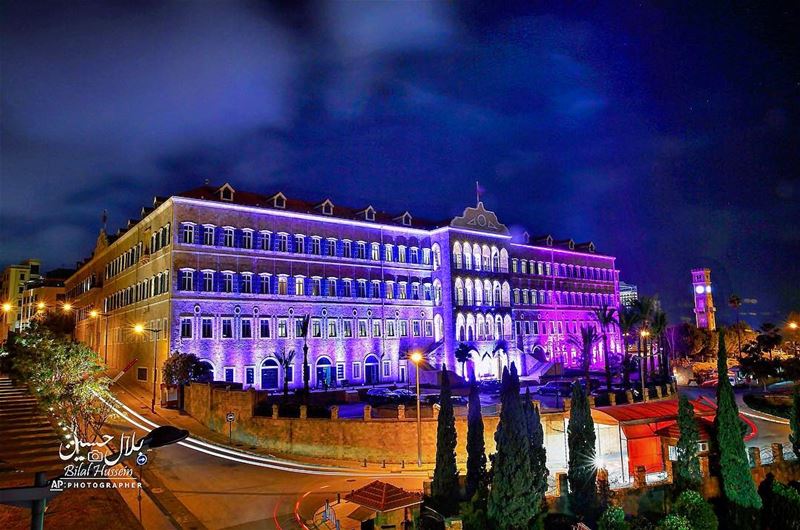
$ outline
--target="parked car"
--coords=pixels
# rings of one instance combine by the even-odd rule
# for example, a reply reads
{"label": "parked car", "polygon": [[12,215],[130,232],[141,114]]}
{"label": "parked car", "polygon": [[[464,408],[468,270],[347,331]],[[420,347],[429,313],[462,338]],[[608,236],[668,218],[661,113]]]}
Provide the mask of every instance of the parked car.
{"label": "parked car", "polygon": [[565,396],[570,394],[572,390],[572,381],[564,380],[557,380],[553,381],[550,381],[541,386],[536,389],[536,393],[543,395],[550,395]]}
{"label": "parked car", "polygon": [[400,388],[393,391],[395,401],[401,404],[404,404],[416,402],[416,393],[407,389]]}
{"label": "parked car", "polygon": [[[707,380],[700,384],[700,388],[716,388],[718,384],[718,378],[713,378]],[[737,385],[736,378],[729,374],[728,379],[732,387]]]}
{"label": "parked car", "polygon": [[[451,402],[453,406],[468,406],[468,398],[461,396],[451,396]],[[440,401],[440,394],[433,394],[426,396],[425,401],[429,404],[438,404]]]}
{"label": "parked car", "polygon": [[367,401],[370,405],[375,406],[385,404],[391,402],[394,396],[393,392],[386,388],[382,388],[378,387],[369,389],[366,393]]}
{"label": "parked car", "polygon": [[485,380],[479,381],[478,386],[481,393],[488,394],[500,394],[501,382],[496,379],[489,379]]}

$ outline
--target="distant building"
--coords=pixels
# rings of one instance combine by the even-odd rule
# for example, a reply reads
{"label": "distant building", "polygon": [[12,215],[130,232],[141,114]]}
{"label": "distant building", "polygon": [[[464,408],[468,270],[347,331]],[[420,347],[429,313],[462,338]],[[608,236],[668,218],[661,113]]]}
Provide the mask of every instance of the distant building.
{"label": "distant building", "polygon": [[19,264],[10,265],[4,269],[0,281],[0,319],[0,342],[5,341],[10,331],[17,331],[21,330],[23,295],[27,283],[31,281],[37,281],[41,278],[40,273],[40,261],[36,259],[29,259]]}
{"label": "distant building", "polygon": [[628,284],[622,281],[619,282],[620,300],[623,306],[627,307],[631,307],[638,299],[638,287],[632,284]]}
{"label": "distant building", "polygon": [[707,329],[713,332],[716,328],[715,315],[716,310],[713,303],[712,290],[710,276],[710,269],[691,269],[695,309],[696,324],[698,328]]}
{"label": "distant building", "polygon": [[54,309],[65,301],[65,280],[75,271],[68,269],[57,269],[47,273],[42,277],[28,281],[22,295],[22,302],[20,314],[20,329],[24,329],[30,326],[34,319]]}

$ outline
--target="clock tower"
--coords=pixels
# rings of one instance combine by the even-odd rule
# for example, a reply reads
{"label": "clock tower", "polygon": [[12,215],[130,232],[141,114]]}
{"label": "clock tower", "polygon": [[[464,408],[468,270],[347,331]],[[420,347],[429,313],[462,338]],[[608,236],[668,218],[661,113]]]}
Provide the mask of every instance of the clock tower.
{"label": "clock tower", "polygon": [[713,302],[710,274],[710,269],[692,269],[692,280],[696,321],[697,327],[714,331],[716,328],[715,315],[715,308]]}

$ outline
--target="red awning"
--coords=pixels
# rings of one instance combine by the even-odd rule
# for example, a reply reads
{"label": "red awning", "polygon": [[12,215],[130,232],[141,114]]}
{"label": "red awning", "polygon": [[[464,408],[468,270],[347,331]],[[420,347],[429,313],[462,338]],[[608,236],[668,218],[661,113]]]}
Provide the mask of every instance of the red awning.
{"label": "red awning", "polygon": [[[621,424],[650,423],[672,420],[677,419],[678,405],[678,399],[658,401],[644,403],[628,404],[603,407],[597,407],[598,410],[610,416],[615,419]],[[703,416],[715,413],[715,409],[699,401],[692,401],[696,416]]]}
{"label": "red awning", "polygon": [[422,502],[421,494],[409,492],[390,484],[376,480],[369,484],[345,496],[345,500],[380,512],[384,512],[418,504]]}

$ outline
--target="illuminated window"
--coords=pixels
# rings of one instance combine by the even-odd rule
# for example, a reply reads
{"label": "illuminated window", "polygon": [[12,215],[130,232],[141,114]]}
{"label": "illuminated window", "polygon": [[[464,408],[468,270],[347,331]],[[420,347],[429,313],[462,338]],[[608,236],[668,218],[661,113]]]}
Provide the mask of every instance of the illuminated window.
{"label": "illuminated window", "polygon": [[284,338],[288,337],[288,324],[287,319],[283,318],[278,319],[278,338]]}
{"label": "illuminated window", "polygon": [[312,290],[311,295],[314,296],[321,296],[321,279],[319,278],[313,278],[312,281]]}
{"label": "illuminated window", "polygon": [[400,336],[403,337],[408,337],[408,321],[404,320],[400,320],[402,321],[399,321],[399,328]]}
{"label": "illuminated window", "polygon": [[311,253],[314,255],[321,255],[321,239],[318,237],[312,237],[311,246]]}
{"label": "illuminated window", "polygon": [[367,337],[368,333],[368,325],[367,321],[363,319],[359,319],[358,322],[358,336],[364,338],[362,337]]}
{"label": "illuminated window", "polygon": [[394,261],[394,256],[393,245],[391,244],[385,244],[384,247],[385,261],[390,262]]}
{"label": "illuminated window", "polygon": [[214,226],[203,226],[203,244],[207,246],[214,246]]}
{"label": "illuminated window", "polygon": [[268,231],[260,231],[260,249],[266,251],[271,250],[271,233]]}
{"label": "illuminated window", "polygon": [[373,320],[373,337],[380,337],[382,334],[382,325],[381,321],[377,320]]}
{"label": "illuminated window", "polygon": [[223,230],[223,245],[226,247],[234,247],[234,229],[230,227],[225,227]]}
{"label": "illuminated window", "polygon": [[193,285],[194,279],[194,272],[191,270],[181,270],[181,289],[185,291],[190,291],[194,289]]}
{"label": "illuminated window", "polygon": [[283,275],[278,277],[278,293],[276,294],[283,295],[289,294],[288,293],[288,278]]}
{"label": "illuminated window", "polygon": [[343,336],[346,338],[350,338],[353,336],[352,321],[353,320],[348,319],[344,319],[342,322],[342,326]]}
{"label": "illuminated window", "polygon": [[336,323],[337,323],[336,319],[332,318],[328,318],[328,336],[329,338],[333,338],[337,337],[337,327]]}
{"label": "illuminated window", "polygon": [[195,224],[185,223],[182,226],[182,237],[183,243],[188,244],[194,244],[195,240]]}
{"label": "illuminated window", "polygon": [[299,276],[295,278],[295,290],[294,295],[301,296],[305,295],[305,280],[303,276]]}
{"label": "illuminated window", "polygon": [[371,257],[370,259],[374,261],[379,261],[380,259],[380,246],[378,243],[374,243],[372,244],[371,245]]}
{"label": "illuminated window", "polygon": [[244,230],[242,234],[242,249],[253,249],[253,232],[250,230]]}
{"label": "illuminated window", "polygon": [[413,320],[412,323],[412,333],[414,337],[418,337],[421,336],[421,322],[418,320]]}

